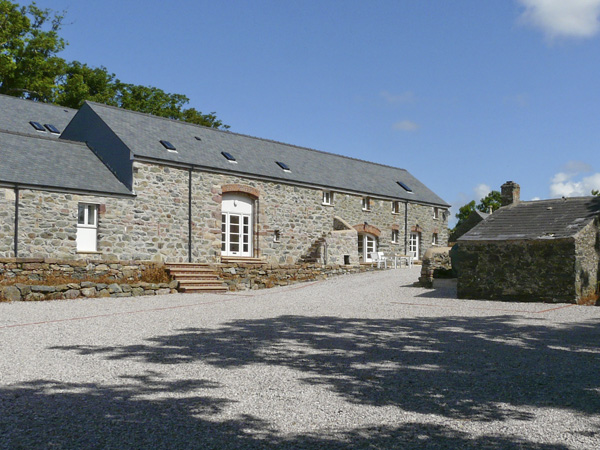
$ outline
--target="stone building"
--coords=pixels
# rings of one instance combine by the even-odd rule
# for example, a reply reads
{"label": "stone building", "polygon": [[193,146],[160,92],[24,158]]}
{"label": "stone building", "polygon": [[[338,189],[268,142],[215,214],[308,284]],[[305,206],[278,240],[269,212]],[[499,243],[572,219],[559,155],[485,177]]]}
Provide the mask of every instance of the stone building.
{"label": "stone building", "polygon": [[452,251],[452,263],[458,274],[458,298],[523,301],[572,302],[583,304],[594,304],[598,298],[598,276],[600,257],[600,235],[599,231],[600,197],[567,198],[524,202],[519,201],[519,185],[509,182],[502,186],[503,206],[478,225],[458,239]]}
{"label": "stone building", "polygon": [[328,264],[353,265],[370,260],[370,253],[378,250],[393,254],[413,254],[418,260],[430,246],[447,244],[448,204],[405,170],[305,148],[87,102],[79,111],[0,95],[0,257],[121,260],[147,260],[173,262],[219,262],[223,258],[257,258],[273,264],[295,264],[310,260]]}

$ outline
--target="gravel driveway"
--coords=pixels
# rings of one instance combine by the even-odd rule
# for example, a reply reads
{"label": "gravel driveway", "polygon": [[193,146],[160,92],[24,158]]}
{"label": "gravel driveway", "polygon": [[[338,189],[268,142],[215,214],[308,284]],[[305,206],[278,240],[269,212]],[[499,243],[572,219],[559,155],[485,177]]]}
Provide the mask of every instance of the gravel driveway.
{"label": "gravel driveway", "polygon": [[106,448],[167,449],[339,449],[600,449],[600,308],[567,305],[527,304],[456,300],[453,288],[426,289],[413,287],[419,268],[361,274],[268,290],[234,293],[0,304],[0,449],[102,449]]}

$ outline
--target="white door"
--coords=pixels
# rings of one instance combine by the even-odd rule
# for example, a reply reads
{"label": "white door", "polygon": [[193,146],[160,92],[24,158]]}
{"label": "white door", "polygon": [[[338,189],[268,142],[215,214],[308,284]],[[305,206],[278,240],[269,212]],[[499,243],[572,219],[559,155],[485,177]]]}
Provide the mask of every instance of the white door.
{"label": "white door", "polygon": [[84,252],[93,252],[97,251],[97,226],[98,222],[97,217],[98,205],[80,203],[78,206],[78,218],[76,242],[77,244],[77,251]]}
{"label": "white door", "polygon": [[420,233],[416,232],[411,232],[410,237],[409,250],[409,254],[414,258],[412,259],[418,260],[419,258],[420,236]]}
{"label": "white door", "polygon": [[236,194],[227,194],[223,196],[222,207],[222,237],[221,254],[224,256],[233,256],[252,257],[252,217],[253,201],[247,197]]}
{"label": "white door", "polygon": [[364,262],[372,262],[371,253],[377,252],[377,244],[376,237],[372,235],[364,233],[366,234],[358,234],[358,251],[360,256]]}

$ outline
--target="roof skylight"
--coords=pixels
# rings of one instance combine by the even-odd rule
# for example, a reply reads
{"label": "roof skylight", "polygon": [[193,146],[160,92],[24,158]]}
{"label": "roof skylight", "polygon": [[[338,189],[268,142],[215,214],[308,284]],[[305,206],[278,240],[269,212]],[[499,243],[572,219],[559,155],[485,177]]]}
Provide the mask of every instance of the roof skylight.
{"label": "roof skylight", "polygon": [[404,183],[400,181],[397,181],[397,184],[403,188],[406,191],[410,193],[412,193],[413,192],[411,188]]}
{"label": "roof skylight", "polygon": [[228,152],[222,151],[221,153],[229,162],[233,163],[237,163],[236,158]]}
{"label": "roof skylight", "polygon": [[38,131],[42,131],[42,132],[46,131],[44,127],[38,122],[34,121],[31,121],[29,122],[32,127],[33,127]]}
{"label": "roof skylight", "polygon": [[176,151],[176,149],[172,143],[166,140],[160,140],[160,142],[167,150],[172,151]]}
{"label": "roof skylight", "polygon": [[276,161],[276,164],[280,166],[283,170],[287,172],[291,172],[291,170],[288,165],[282,162],[278,161]]}
{"label": "roof skylight", "polygon": [[55,126],[52,124],[44,124],[45,128],[49,130],[51,133],[56,134],[60,134],[60,130]]}

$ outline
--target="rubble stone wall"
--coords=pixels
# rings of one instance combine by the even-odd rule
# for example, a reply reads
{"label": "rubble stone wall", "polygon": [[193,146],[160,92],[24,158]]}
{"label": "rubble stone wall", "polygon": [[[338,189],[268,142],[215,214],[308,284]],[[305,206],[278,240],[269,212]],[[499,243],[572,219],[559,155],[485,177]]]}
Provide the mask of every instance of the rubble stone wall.
{"label": "rubble stone wall", "polygon": [[15,193],[13,189],[5,188],[0,188],[0,257],[10,257],[14,256],[14,223],[15,201]]}
{"label": "rubble stone wall", "polygon": [[476,242],[460,242],[452,249],[452,264],[458,275],[457,289],[459,298],[501,300],[516,301],[577,302],[575,267],[576,263],[574,238],[528,241]]}

